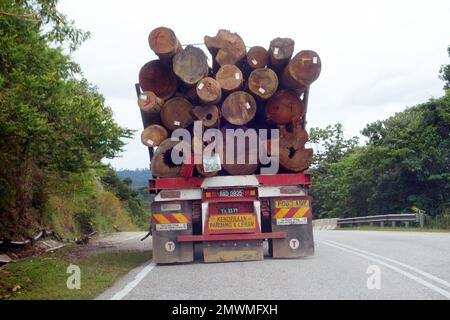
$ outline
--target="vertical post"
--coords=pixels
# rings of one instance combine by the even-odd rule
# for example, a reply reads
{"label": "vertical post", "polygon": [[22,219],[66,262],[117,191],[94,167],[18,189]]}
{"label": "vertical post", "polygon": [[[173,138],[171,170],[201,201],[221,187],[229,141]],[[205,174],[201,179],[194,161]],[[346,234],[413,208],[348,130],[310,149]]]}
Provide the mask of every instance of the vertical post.
{"label": "vertical post", "polygon": [[408,222],[410,221],[405,221],[405,227],[408,228],[409,228],[410,223]]}
{"label": "vertical post", "polygon": [[396,227],[396,221],[392,221],[392,227]]}
{"label": "vertical post", "polygon": [[424,228],[425,222],[425,217],[423,213],[419,213],[418,216],[418,220],[420,227],[420,228]]}
{"label": "vertical post", "polygon": [[381,221],[380,223],[380,227],[384,227],[385,225],[384,221]]}

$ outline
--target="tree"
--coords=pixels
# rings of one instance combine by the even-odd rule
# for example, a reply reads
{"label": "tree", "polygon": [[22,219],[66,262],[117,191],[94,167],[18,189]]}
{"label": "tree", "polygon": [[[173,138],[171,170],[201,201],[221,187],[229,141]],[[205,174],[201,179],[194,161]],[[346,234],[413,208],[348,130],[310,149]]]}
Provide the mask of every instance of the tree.
{"label": "tree", "polygon": [[111,109],[105,105],[104,97],[82,77],[79,66],[72,61],[69,52],[77,49],[89,35],[74,27],[73,23],[56,10],[57,0],[2,0],[0,4],[0,175],[0,238],[4,235],[10,238],[38,227],[46,196],[45,187],[51,176],[58,175],[62,177],[67,173],[82,172],[98,167],[102,158],[112,158],[122,151],[124,145],[123,138],[129,138],[133,132],[119,126],[115,123]]}
{"label": "tree", "polygon": [[[449,90],[450,88],[450,64],[446,64],[448,65],[443,65],[440,70],[440,79],[441,79],[445,82],[444,89],[445,90]],[[449,58],[450,56],[450,45],[447,50],[448,52]]]}

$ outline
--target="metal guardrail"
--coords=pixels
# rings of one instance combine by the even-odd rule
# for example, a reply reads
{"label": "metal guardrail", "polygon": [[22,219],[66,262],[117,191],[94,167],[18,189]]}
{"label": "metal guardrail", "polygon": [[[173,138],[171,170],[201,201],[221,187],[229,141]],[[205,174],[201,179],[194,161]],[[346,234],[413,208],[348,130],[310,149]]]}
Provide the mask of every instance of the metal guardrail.
{"label": "metal guardrail", "polygon": [[383,228],[387,223],[391,223],[393,227],[397,226],[397,223],[403,223],[406,227],[410,227],[410,223],[419,223],[420,227],[423,228],[425,224],[425,218],[423,213],[412,214],[400,214],[382,215],[374,216],[358,217],[350,218],[338,219],[338,227],[351,226],[357,226],[366,224],[373,225],[378,224]]}

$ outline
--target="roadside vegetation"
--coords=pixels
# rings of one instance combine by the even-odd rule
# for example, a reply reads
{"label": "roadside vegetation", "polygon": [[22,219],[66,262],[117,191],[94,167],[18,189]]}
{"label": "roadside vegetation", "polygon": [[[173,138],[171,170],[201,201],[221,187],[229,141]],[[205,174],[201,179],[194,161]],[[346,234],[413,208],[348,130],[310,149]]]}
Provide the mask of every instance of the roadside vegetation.
{"label": "roadside vegetation", "polygon": [[441,78],[445,81],[444,96],[409,108],[385,120],[369,124],[362,132],[368,143],[361,145],[356,137],[348,140],[344,138],[342,125],[338,124],[323,129],[315,128],[310,130],[311,142],[319,147],[319,152],[315,157],[314,165],[311,171],[314,176],[312,195],[314,199],[314,210],[316,218],[354,217],[372,215],[424,212],[427,214],[427,226],[433,228],[450,229],[450,64],[441,68]]}
{"label": "roadside vegetation", "polygon": [[104,166],[101,161],[106,158],[113,158],[121,153],[126,139],[132,137],[133,132],[120,126],[115,122],[111,108],[106,105],[104,96],[84,78],[80,68],[72,59],[71,54],[89,37],[89,33],[77,29],[69,19],[56,10],[57,0],[1,0],[0,5],[0,209],[0,238],[18,240],[34,236],[41,227],[54,230],[64,237],[70,238],[93,229],[99,232],[113,231],[114,226],[121,230],[132,230],[145,228],[147,201],[143,195],[132,190],[130,181],[120,182],[112,169]]}
{"label": "roadside vegetation", "polygon": [[[47,253],[38,257],[29,258],[19,262],[7,265],[0,269],[0,300],[66,300],[70,299],[81,300],[93,299],[105,290],[110,287],[130,270],[143,264],[151,259],[151,252],[130,251],[105,252],[94,255],[83,253],[83,249],[75,246],[69,246],[53,253]],[[70,275],[66,272],[71,264],[80,267],[81,275],[80,290],[70,290],[67,286],[67,281]]]}

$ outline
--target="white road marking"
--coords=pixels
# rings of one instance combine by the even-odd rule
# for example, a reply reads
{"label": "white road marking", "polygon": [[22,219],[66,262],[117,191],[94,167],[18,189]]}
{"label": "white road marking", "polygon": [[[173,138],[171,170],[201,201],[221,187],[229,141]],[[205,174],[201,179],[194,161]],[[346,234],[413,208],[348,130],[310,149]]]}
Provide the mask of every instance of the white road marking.
{"label": "white road marking", "polygon": [[359,249],[340,243],[334,241],[328,240],[326,240],[327,242],[342,246],[352,250],[360,252],[374,257],[380,258],[408,269],[413,271],[431,280],[435,281],[435,282],[447,287],[450,288],[450,283],[429,273],[428,273],[410,265],[401,262],[384,256],[378,255],[374,253]]}
{"label": "white road marking", "polygon": [[318,241],[318,242],[337,249],[356,255],[384,266],[412,280],[440,294],[450,300],[450,292],[440,288],[414,275],[395,266],[388,263],[377,258],[372,257],[368,255],[342,247],[326,241]]}
{"label": "white road marking", "polygon": [[144,279],[153,269],[156,265],[153,263],[151,263],[148,265],[142,270],[137,274],[133,281],[129,282],[123,289],[115,294],[110,300],[121,300],[126,296]]}

